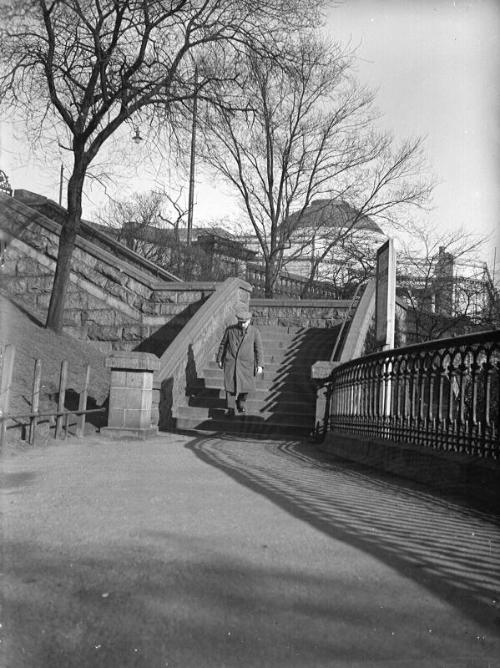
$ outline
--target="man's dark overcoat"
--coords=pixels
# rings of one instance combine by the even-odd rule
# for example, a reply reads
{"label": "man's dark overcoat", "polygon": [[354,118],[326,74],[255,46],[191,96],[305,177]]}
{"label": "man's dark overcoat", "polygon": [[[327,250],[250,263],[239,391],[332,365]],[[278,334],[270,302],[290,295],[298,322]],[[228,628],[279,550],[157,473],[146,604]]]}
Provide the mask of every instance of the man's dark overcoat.
{"label": "man's dark overcoat", "polygon": [[237,393],[245,393],[255,390],[255,382],[256,370],[258,366],[263,366],[263,349],[261,336],[259,330],[251,324],[244,330],[238,324],[227,327],[218,350],[217,362],[223,364],[224,374],[224,384],[226,392]]}

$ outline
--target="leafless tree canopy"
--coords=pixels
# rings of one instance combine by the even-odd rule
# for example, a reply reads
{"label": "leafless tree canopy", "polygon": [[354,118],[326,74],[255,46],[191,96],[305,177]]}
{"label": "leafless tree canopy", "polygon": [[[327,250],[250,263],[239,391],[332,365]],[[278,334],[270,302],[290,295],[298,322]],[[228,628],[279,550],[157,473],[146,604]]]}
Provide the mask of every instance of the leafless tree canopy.
{"label": "leafless tree canopy", "polygon": [[[42,140],[51,134],[74,155],[73,170],[68,182],[67,219],[61,234],[57,267],[47,324],[58,332],[62,327],[63,307],[74,241],[80,225],[83,184],[89,167],[104,143],[125,123],[160,106],[174,119],[183,102],[197,95],[213,100],[215,91],[238,78],[238,63],[243,53],[272,53],[275,58],[281,57],[287,34],[316,21],[319,0],[210,0],[14,0],[0,7],[0,104],[23,110]],[[196,85],[194,75],[195,67],[199,70]]]}
{"label": "leafless tree canopy", "polygon": [[[287,67],[278,67],[273,58],[257,58],[251,53],[247,54],[239,99],[240,112],[215,106],[206,113],[206,131],[205,160],[234,187],[261,246],[267,269],[266,292],[271,297],[274,282],[284,262],[284,252],[290,245],[290,239],[301,225],[303,212],[315,198],[325,197],[347,201],[356,208],[357,215],[341,230],[327,232],[330,236],[317,260],[321,262],[334,246],[347,237],[362,215],[377,216],[381,219],[393,219],[400,208],[406,205],[422,206],[431,190],[430,181],[422,177],[423,158],[421,140],[407,141],[397,148],[389,135],[376,132],[374,126],[373,94],[358,85],[351,75],[351,59],[340,47],[319,42],[312,34],[303,34],[302,38],[289,44],[290,56]],[[317,264],[311,267],[311,281],[317,272]]]}
{"label": "leafless tree canopy", "polygon": [[416,341],[432,340],[479,328],[485,329],[498,327],[498,292],[494,287],[486,264],[480,261],[487,241],[460,229],[446,233],[438,233],[415,223],[407,232],[406,241],[401,243],[398,252],[398,294],[405,302],[412,335]]}

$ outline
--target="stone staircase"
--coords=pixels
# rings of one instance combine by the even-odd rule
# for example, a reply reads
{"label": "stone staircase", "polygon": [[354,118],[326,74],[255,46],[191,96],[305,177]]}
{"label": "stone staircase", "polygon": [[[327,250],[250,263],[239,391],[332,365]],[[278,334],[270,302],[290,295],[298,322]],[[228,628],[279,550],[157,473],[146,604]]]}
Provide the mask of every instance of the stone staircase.
{"label": "stone staircase", "polygon": [[247,413],[231,418],[225,415],[225,394],[223,388],[223,375],[215,361],[209,363],[200,376],[187,387],[188,405],[179,408],[177,414],[177,429],[216,432],[223,432],[269,436],[273,435],[307,437],[314,430],[316,392],[311,377],[311,367],[316,361],[329,359],[341,326],[329,328],[313,328],[260,326],[265,354],[263,376],[257,380],[255,392],[250,394],[247,401]]}

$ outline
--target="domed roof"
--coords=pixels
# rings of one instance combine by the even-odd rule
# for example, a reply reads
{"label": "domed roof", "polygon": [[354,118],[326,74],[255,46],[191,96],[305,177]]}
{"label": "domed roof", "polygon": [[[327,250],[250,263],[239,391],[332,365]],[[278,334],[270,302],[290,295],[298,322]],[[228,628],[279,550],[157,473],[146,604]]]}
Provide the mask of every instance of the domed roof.
{"label": "domed roof", "polygon": [[353,207],[345,201],[333,199],[316,199],[303,211],[297,211],[290,215],[285,223],[295,229],[313,227],[311,228],[326,227],[347,228],[353,227],[357,230],[367,230],[383,234],[381,228],[369,217],[360,213]]}

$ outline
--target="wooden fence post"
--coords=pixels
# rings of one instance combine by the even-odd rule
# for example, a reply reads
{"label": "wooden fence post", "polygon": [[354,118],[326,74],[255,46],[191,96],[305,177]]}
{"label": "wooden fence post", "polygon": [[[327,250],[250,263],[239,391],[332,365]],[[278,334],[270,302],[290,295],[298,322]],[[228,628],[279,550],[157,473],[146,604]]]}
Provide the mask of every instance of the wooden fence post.
{"label": "wooden fence post", "polygon": [[[80,394],[79,399],[79,405],[78,410],[81,411],[85,411],[87,407],[87,403],[88,391],[90,375],[90,365],[87,365],[85,375],[84,385]],[[83,437],[85,428],[86,415],[82,412],[78,416],[77,425],[77,435],[79,438]]]}
{"label": "wooden fence post", "polygon": [[[31,411],[33,414],[38,413],[39,409],[41,373],[42,364],[40,358],[35,361],[32,395]],[[35,445],[36,430],[38,419],[36,415],[33,415],[30,420],[29,439],[29,445]]]}
{"label": "wooden fence post", "polygon": [[[0,359],[0,417],[7,417],[9,409],[9,402],[15,355],[15,345],[9,344],[1,350]],[[0,420],[0,448],[4,444],[7,426],[7,419]]]}
{"label": "wooden fence post", "polygon": [[67,381],[68,368],[68,364],[67,360],[64,360],[61,365],[58,402],[58,406],[57,410],[58,414],[56,418],[56,422],[55,437],[57,440],[60,437],[62,426],[65,421],[63,416],[65,400],[65,396]]}

